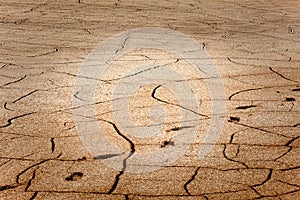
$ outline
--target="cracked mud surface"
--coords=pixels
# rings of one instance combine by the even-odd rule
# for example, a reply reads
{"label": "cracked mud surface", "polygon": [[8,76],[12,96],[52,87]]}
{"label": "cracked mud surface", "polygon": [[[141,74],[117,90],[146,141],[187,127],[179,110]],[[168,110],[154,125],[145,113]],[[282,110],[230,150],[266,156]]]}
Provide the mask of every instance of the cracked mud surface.
{"label": "cracked mud surface", "polygon": [[[150,3],[146,1],[129,1],[123,0],[100,2],[86,0],[62,2],[52,0],[36,2],[28,0],[24,2],[10,0],[0,2],[0,23],[1,27],[0,52],[0,199],[267,199],[299,199],[300,195],[300,55],[300,2],[296,0],[281,1],[277,0],[267,1],[191,1],[179,2],[159,1]],[[202,160],[197,160],[199,147],[214,145],[203,143],[203,136],[210,122],[210,98],[202,77],[195,75],[192,70],[183,70],[189,79],[176,82],[188,81],[194,86],[196,94],[200,96],[200,111],[192,111],[199,116],[200,126],[197,137],[184,155],[171,165],[156,171],[136,174],[113,170],[100,162],[120,155],[111,154],[94,157],[88,152],[80,139],[74,123],[72,97],[84,101],[80,91],[74,93],[73,88],[79,67],[87,56],[100,42],[117,33],[131,29],[145,26],[170,28],[179,31],[195,39],[214,61],[222,77],[226,92],[226,122],[220,137],[210,154]],[[142,88],[131,100],[132,118],[140,124],[147,124],[149,120],[147,113],[151,105],[165,105],[169,117],[164,125],[164,133],[155,139],[138,141],[125,134],[113,120],[110,103],[116,99],[111,99],[106,94],[122,77],[123,73],[135,64],[154,63],[159,67],[165,65],[179,69],[189,65],[185,61],[173,55],[164,55],[154,50],[140,50],[127,55],[112,64],[111,72],[103,79],[99,79],[99,90],[96,103],[87,102],[86,106],[97,106],[97,119],[109,138],[129,153],[123,162],[123,169],[126,169],[126,161],[132,154],[177,145],[171,138],[179,130],[192,128],[178,126],[178,109],[189,109],[180,107],[171,93],[160,85],[149,85]],[[127,45],[125,39],[115,54]],[[143,72],[127,75],[131,78]],[[91,77],[78,77],[88,79]]]}

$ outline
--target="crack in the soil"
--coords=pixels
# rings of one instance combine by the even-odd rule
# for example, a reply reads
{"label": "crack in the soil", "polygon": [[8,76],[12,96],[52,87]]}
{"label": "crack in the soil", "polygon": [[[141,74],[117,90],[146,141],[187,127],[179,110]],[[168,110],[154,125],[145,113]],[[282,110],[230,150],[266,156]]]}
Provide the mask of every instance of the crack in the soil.
{"label": "crack in the soil", "polygon": [[146,72],[149,71],[160,68],[179,62],[179,59],[175,59],[177,60],[174,62],[167,63],[162,65],[159,65],[159,64],[153,67],[148,68],[134,73],[118,78],[110,79],[104,80],[108,82],[116,81],[124,79],[131,77],[136,76],[138,75]]}
{"label": "crack in the soil", "polygon": [[228,100],[231,100],[234,96],[244,92],[253,91],[258,90],[265,89],[265,87],[260,87],[258,88],[252,88],[238,91],[234,93],[229,96]]}
{"label": "crack in the soil", "polygon": [[245,162],[235,160],[231,158],[229,158],[226,154],[226,150],[227,146],[225,143],[224,148],[222,152],[224,157],[224,158],[232,162],[241,164],[242,165],[247,169],[249,169],[249,166],[244,163]]}
{"label": "crack in the soil", "polygon": [[14,185],[3,185],[5,186],[0,186],[0,191],[2,191],[16,188],[18,186]]}
{"label": "crack in the soil", "polygon": [[34,94],[34,93],[39,91],[39,89],[35,89],[37,90],[34,90],[30,92],[29,93],[22,96],[13,101],[12,103],[15,103],[26,97],[27,97],[32,94]]}
{"label": "crack in the soil", "polygon": [[52,154],[55,150],[55,143],[54,138],[52,138],[50,140],[51,144],[51,148]]}
{"label": "crack in the soil", "polygon": [[243,110],[251,108],[258,107],[255,105],[244,105],[236,107],[236,109]]}
{"label": "crack in the soil", "polygon": [[288,147],[288,150],[286,152],[279,156],[275,159],[273,160],[276,161],[288,154],[293,148],[292,147]]}
{"label": "crack in the soil", "polygon": [[21,81],[27,77],[27,75],[24,75],[24,76],[14,81],[9,82],[1,86],[0,87],[8,86],[8,85],[16,83]]}
{"label": "crack in the soil", "polygon": [[5,125],[0,126],[0,128],[5,128],[10,126],[11,124],[12,126],[12,121],[16,119],[20,118],[33,114],[37,113],[35,112],[30,112],[32,113],[27,113],[19,116],[13,117],[7,120],[7,124]]}
{"label": "crack in the soil", "polygon": [[291,144],[295,141],[300,138],[300,136],[298,136],[293,138],[285,144],[285,146],[290,147]]}
{"label": "crack in the soil", "polygon": [[269,169],[269,172],[265,180],[264,179],[261,183],[252,185],[250,186],[255,187],[261,186],[265,184],[272,178],[273,170],[274,169]]}
{"label": "crack in the soil", "polygon": [[129,39],[129,36],[127,36],[123,41],[120,48],[115,51],[115,54],[118,54],[121,50],[125,48],[127,40]]}
{"label": "crack in the soil", "polygon": [[46,55],[53,54],[59,51],[59,50],[57,47],[56,49],[49,52],[44,53],[30,56],[26,56],[28,57],[32,57],[30,58],[36,57],[45,56]]}
{"label": "crack in the soil", "polygon": [[[277,133],[263,129],[264,128],[256,127],[252,126],[238,122],[228,121],[228,122],[238,125],[249,128],[257,130],[268,133],[280,136],[287,138],[291,138],[291,137],[278,133]],[[292,126],[287,126],[290,127]]]}
{"label": "crack in the soil", "polygon": [[188,185],[194,180],[198,173],[201,167],[197,167],[194,173],[190,179],[185,183],[183,187],[184,187],[184,189],[188,195],[192,195],[191,194],[188,189]]}
{"label": "crack in the soil", "polygon": [[33,200],[37,197],[38,193],[36,190],[32,196],[31,196],[29,200]]}
{"label": "crack in the soil", "polygon": [[155,94],[157,90],[158,89],[163,85],[159,85],[155,87],[152,92],[151,97],[158,101],[163,103],[172,105],[178,107],[182,108],[183,109],[193,113],[200,116],[204,117],[209,118],[209,117],[210,116],[203,114],[200,113],[185,107],[181,106],[181,105],[170,102],[160,99],[155,96]]}
{"label": "crack in the soil", "polygon": [[21,184],[19,182],[20,176],[24,174],[26,172],[32,168],[40,165],[50,160],[51,159],[46,159],[44,160],[43,160],[28,167],[17,174],[16,179],[17,180],[15,180],[17,184]]}
{"label": "crack in the soil", "polygon": [[63,74],[71,76],[78,78],[83,78],[88,79],[95,80],[109,84],[110,84],[110,82],[105,80],[100,79],[92,77],[84,76],[76,74],[69,73],[67,72],[53,71],[52,72],[54,73]]}
{"label": "crack in the soil", "polygon": [[108,192],[108,194],[112,194],[115,190],[116,189],[119,182],[120,178],[124,173],[126,169],[126,165],[127,161],[135,152],[135,144],[127,137],[123,134],[121,132],[118,128],[115,123],[105,120],[100,120],[112,125],[117,134],[120,136],[129,143],[131,151],[130,151],[129,155],[125,158],[124,159],[122,164],[123,164],[122,168],[117,175],[116,174],[115,180],[113,184]]}
{"label": "crack in the soil", "polygon": [[31,178],[29,180],[26,186],[25,191],[26,192],[27,192],[32,183],[32,182],[35,178],[36,172],[36,168],[33,172],[33,174]]}
{"label": "crack in the soil", "polygon": [[288,78],[284,76],[278,72],[272,69],[274,68],[270,67],[269,66],[269,70],[276,74],[282,78],[286,80],[291,81],[296,83],[300,83],[299,81],[295,81]]}

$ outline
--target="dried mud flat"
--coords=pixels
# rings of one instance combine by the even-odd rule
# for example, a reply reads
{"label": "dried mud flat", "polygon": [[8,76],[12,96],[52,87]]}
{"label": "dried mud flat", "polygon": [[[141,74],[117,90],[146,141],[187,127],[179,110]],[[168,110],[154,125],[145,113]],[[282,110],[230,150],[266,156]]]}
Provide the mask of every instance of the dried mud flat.
{"label": "dried mud flat", "polygon": [[[57,1],[8,1],[0,1],[0,105],[0,199],[300,199],[300,187],[300,138],[300,1],[263,0],[247,2],[234,0],[230,1],[131,1],[120,0],[103,2],[86,0],[61,2]],[[174,163],[156,171],[136,174],[113,170],[95,158],[88,152],[80,139],[74,123],[72,98],[80,98],[80,93],[74,93],[73,89],[79,67],[90,53],[100,42],[117,33],[140,27],[162,27],[178,31],[195,39],[210,56],[220,72],[226,92],[226,109],[225,124],[219,139],[215,145],[204,143],[202,137],[210,123],[209,117],[201,120],[197,138],[191,145],[186,153]],[[163,136],[145,143],[134,141],[124,135],[112,119],[109,99],[104,93],[109,86],[98,89],[97,118],[111,139],[128,151],[150,151],[152,147],[158,149],[176,145]],[[133,118],[142,124],[147,122],[147,106],[154,104],[166,106],[171,118],[176,118],[178,110],[174,109],[172,95],[155,85],[149,85],[131,99],[133,103]],[[200,107],[201,112],[209,116],[210,99],[202,78],[190,74],[190,83],[194,85],[202,103]],[[178,68],[186,65],[185,61],[169,55],[162,58],[159,52],[152,50],[146,59],[159,63],[165,61]],[[145,52],[139,52],[115,63],[121,72],[134,61],[141,60]],[[212,151],[202,160],[197,160],[199,149],[205,145],[213,147]],[[164,131],[166,135],[175,133],[181,128],[167,122]],[[121,76],[111,72],[107,78],[112,79]],[[157,101],[162,99],[169,101]]]}

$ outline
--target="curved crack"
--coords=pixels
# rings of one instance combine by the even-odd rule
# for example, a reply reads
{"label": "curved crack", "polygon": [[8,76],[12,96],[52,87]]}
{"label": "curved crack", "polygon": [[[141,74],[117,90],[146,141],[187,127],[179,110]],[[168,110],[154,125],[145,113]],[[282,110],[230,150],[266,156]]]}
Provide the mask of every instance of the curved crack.
{"label": "curved crack", "polygon": [[192,195],[191,194],[188,189],[189,188],[187,188],[190,183],[194,180],[198,173],[200,169],[200,167],[197,167],[197,168],[192,176],[184,185],[184,189],[188,195]]}
{"label": "curved crack", "polygon": [[209,118],[208,117],[208,116],[204,114],[202,114],[190,109],[177,104],[160,99],[155,96],[156,90],[162,86],[163,85],[158,85],[157,88],[156,86],[152,92],[151,97],[160,102],[176,106],[188,111],[189,111],[197,115],[205,117]]}
{"label": "curved crack", "polygon": [[278,72],[272,69],[272,67],[269,67],[269,70],[276,74],[282,78],[286,80],[291,81],[296,83],[300,83],[299,81],[295,81],[288,78],[284,76]]}
{"label": "curved crack", "polygon": [[5,128],[10,126],[11,124],[12,126],[12,121],[19,118],[27,116],[33,114],[37,113],[35,112],[30,112],[32,113],[27,113],[19,116],[13,117],[7,120],[7,124],[2,126],[0,126],[0,128]]}

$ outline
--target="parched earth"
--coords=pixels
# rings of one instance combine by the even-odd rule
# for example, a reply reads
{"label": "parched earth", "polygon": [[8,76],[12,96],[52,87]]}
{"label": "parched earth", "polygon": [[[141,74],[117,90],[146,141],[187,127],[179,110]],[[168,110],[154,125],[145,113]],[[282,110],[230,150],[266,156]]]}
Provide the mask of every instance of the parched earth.
{"label": "parched earth", "polygon": [[[213,1],[131,1],[121,0],[104,2],[88,0],[57,1],[8,0],[0,2],[0,184],[0,199],[239,199],[300,199],[300,33],[300,0],[268,0],[243,1],[235,0]],[[199,48],[192,51],[205,53],[213,65],[199,67],[195,70],[190,62],[180,55],[153,48],[137,48],[108,63],[109,67],[102,77],[83,76],[78,72],[86,67],[85,62],[91,52],[102,42],[119,33],[141,27],[159,27],[182,33],[197,42]],[[136,80],[147,73],[156,72],[153,78],[159,78],[158,74],[170,76],[164,69],[173,69],[182,75],[182,79],[171,79],[172,83],[187,84],[191,87],[176,93],[163,84],[151,83],[141,81],[138,90],[129,94],[127,89],[134,85],[125,81]],[[190,98],[184,92],[197,96],[197,110],[182,106],[178,98]],[[213,83],[216,79],[221,80],[225,91],[223,97],[217,99],[211,96],[212,92],[219,93],[218,87],[208,88],[207,83]],[[174,149],[180,146],[188,147],[177,157],[165,159],[161,152]],[[137,155],[147,155],[151,152],[158,152],[150,162],[129,162]],[[115,54],[121,53],[134,38],[130,36],[116,44]],[[189,143],[178,143],[175,136],[194,133],[196,137]],[[143,135],[147,129],[150,135],[156,127],[160,128],[158,134],[148,138],[140,138],[131,134],[131,130]],[[101,137],[87,126],[93,122],[103,131]],[[150,110],[152,106],[164,109],[165,118],[155,114],[156,110]],[[211,76],[206,70],[216,67],[220,77]],[[193,113],[194,119],[189,121],[182,115],[183,111]],[[214,122],[214,110],[220,111],[217,118],[224,126]],[[93,93],[88,92],[92,82],[98,82]],[[119,95],[125,95],[127,104],[119,103]],[[112,152],[109,143],[120,149],[119,153]],[[199,155],[203,148],[209,152],[204,158]],[[224,107],[216,108],[214,102],[221,102]],[[140,70],[132,71],[136,67],[147,67]],[[83,83],[78,91],[75,86],[79,83]],[[205,140],[213,135],[216,140]],[[119,84],[123,84],[120,90],[115,90]],[[83,114],[91,110],[92,114],[87,116]],[[159,168],[150,171],[152,165]],[[167,47],[164,42],[163,38],[161,47]],[[175,38],[174,44],[182,41]],[[87,100],[92,95],[94,102]],[[131,113],[126,117],[122,117],[126,112]],[[125,120],[121,126],[118,120]],[[210,132],[208,127],[213,127],[214,131]]]}

